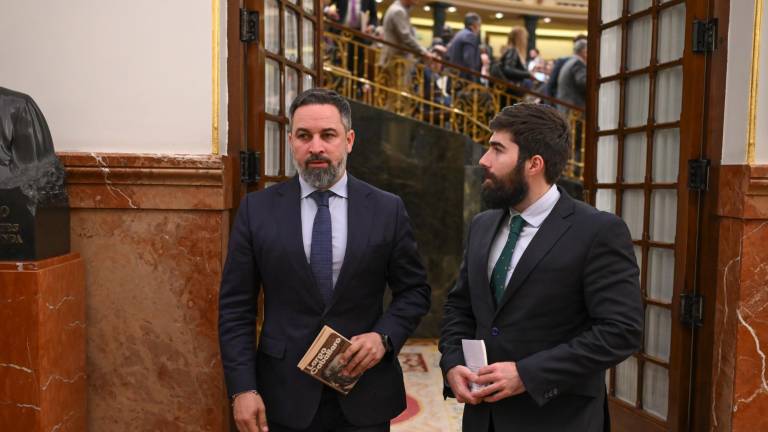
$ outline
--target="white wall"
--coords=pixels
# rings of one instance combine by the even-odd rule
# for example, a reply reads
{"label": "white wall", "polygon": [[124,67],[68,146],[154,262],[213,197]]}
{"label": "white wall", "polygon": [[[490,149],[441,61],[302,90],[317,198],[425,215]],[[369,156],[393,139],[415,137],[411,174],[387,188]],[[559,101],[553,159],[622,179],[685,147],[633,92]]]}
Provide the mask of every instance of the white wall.
{"label": "white wall", "polygon": [[[749,114],[749,103],[752,61],[752,48],[754,29],[755,2],[751,0],[731,0],[728,35],[728,51],[723,142],[722,164],[726,165],[747,163],[747,153]],[[758,86],[758,106],[755,116],[757,120],[755,164],[768,164],[768,88],[768,9],[768,5],[763,4],[762,29],[760,40],[760,64]]]}
{"label": "white wall", "polygon": [[[0,18],[0,86],[28,93],[34,98],[47,118],[57,151],[211,154],[213,106],[212,2],[225,0],[137,0],[121,1],[79,0],[57,1],[26,0],[4,2]],[[220,62],[221,89],[226,96],[226,70]],[[221,136],[226,137],[226,121],[220,121]],[[226,60],[226,43],[221,43],[221,54]],[[226,98],[221,100],[221,110],[226,113]]]}

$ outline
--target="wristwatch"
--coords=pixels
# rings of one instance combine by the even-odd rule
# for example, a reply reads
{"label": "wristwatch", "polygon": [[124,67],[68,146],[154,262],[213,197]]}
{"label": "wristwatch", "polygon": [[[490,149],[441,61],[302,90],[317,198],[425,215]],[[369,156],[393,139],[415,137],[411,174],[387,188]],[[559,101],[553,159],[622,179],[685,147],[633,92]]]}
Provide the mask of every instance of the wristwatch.
{"label": "wristwatch", "polygon": [[382,345],[383,345],[385,349],[385,353],[390,353],[393,351],[393,347],[391,341],[391,340],[388,335],[381,333],[379,333],[381,338]]}

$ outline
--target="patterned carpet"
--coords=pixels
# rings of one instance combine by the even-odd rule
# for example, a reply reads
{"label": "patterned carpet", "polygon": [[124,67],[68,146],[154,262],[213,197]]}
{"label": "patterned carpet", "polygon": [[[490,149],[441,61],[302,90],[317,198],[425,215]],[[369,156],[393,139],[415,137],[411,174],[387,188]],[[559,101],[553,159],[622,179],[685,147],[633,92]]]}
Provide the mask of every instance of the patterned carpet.
{"label": "patterned carpet", "polygon": [[440,354],[437,349],[437,340],[410,340],[403,348],[398,356],[403,369],[407,396],[407,408],[402,414],[392,421],[391,432],[460,432],[463,406],[452,399],[443,400],[442,391],[442,377],[439,367]]}

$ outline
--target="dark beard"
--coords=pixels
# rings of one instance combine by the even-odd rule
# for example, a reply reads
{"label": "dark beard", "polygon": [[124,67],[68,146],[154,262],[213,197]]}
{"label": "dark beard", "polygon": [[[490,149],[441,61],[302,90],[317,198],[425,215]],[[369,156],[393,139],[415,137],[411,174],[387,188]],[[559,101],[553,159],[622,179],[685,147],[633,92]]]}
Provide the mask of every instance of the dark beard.
{"label": "dark beard", "polygon": [[482,185],[482,198],[487,208],[492,209],[504,209],[514,207],[524,200],[528,194],[529,190],[529,185],[523,175],[524,165],[524,160],[523,163],[518,163],[513,172],[503,179],[501,179],[488,172],[485,173],[485,178],[491,181],[491,186]]}

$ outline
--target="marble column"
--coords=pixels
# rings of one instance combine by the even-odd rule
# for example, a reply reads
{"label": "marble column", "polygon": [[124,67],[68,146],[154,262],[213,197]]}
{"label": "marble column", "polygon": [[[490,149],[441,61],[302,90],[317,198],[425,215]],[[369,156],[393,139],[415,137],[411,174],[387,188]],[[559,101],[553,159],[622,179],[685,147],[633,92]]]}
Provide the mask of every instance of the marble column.
{"label": "marble column", "polygon": [[42,431],[85,431],[87,383],[86,374],[85,275],[83,261],[77,253],[71,253],[63,256],[36,261],[14,262],[0,261],[0,384],[0,428],[5,431],[37,432]]}
{"label": "marble column", "polygon": [[712,395],[711,430],[740,432],[768,430],[768,373],[766,369],[766,354],[768,347],[768,259],[768,166],[733,165],[720,167],[718,216],[719,220],[718,238],[717,283],[715,299],[714,336],[712,371]]}
{"label": "marble column", "polygon": [[523,17],[526,29],[529,35],[528,44],[526,51],[526,57],[528,60],[528,54],[530,50],[536,47],[536,33],[538,21],[540,18],[539,16],[529,15],[524,15]]}
{"label": "marble column", "polygon": [[433,17],[433,37],[441,37],[442,35],[446,20],[446,10],[449,5],[445,3],[439,2],[432,2],[427,4],[429,5],[432,11]]}

